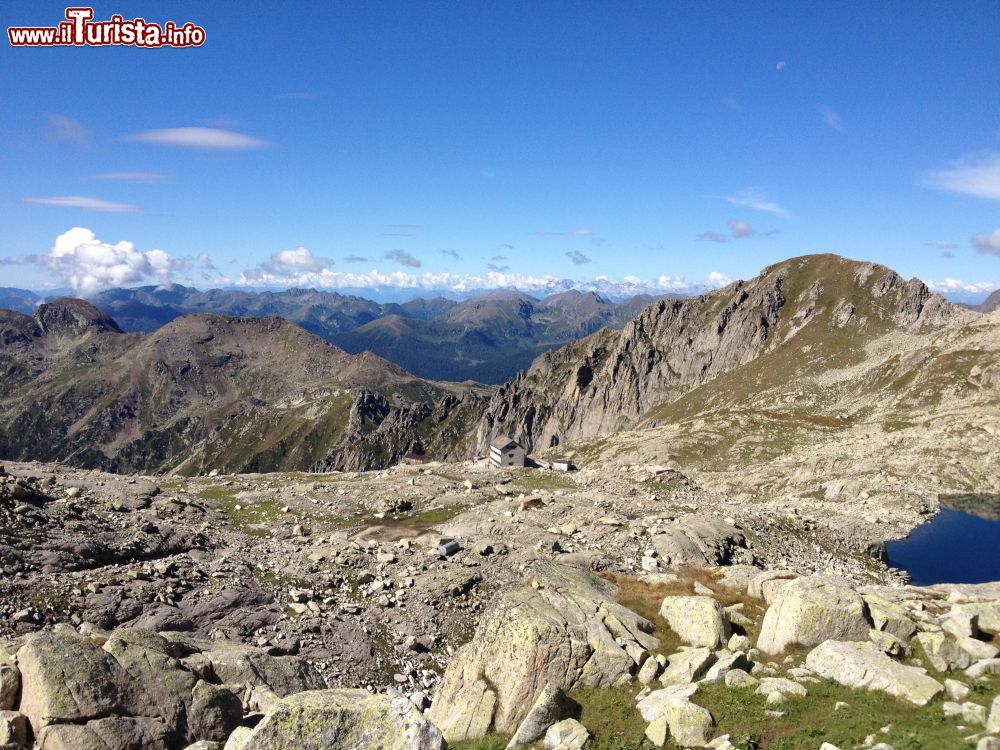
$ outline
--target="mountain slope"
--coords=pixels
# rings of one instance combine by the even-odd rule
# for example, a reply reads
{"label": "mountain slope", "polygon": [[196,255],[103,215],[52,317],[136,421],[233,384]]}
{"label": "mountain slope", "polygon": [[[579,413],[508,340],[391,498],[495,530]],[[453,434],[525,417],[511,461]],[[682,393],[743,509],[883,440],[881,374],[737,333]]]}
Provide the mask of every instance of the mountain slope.
{"label": "mountain slope", "polygon": [[10,312],[0,313],[0,370],[6,374],[0,387],[0,457],[52,460],[119,471],[259,471],[279,469],[306,469],[318,463],[330,468],[365,468],[390,464],[418,437],[424,437],[427,450],[442,457],[456,455],[457,432],[420,430],[428,420],[462,422],[455,415],[476,412],[478,397],[467,389],[426,382],[371,354],[352,356],[280,318],[232,318],[200,314],[178,318],[150,335],[122,333],[110,317],[82,300],[63,300],[40,306],[32,317]]}
{"label": "mountain slope", "polygon": [[[511,434],[537,450],[576,440],[612,433],[638,425],[654,406],[672,403],[693,389],[736,369],[742,373],[723,396],[737,402],[768,382],[788,382],[805,373],[847,366],[863,356],[863,344],[894,331],[935,330],[973,316],[929,292],[919,280],[906,281],[884,266],[850,261],[831,254],[792,259],[764,269],[757,277],[696,298],[660,302],[648,307],[619,333],[605,330],[538,358],[528,372],[502,386],[494,396],[478,427],[477,444],[482,446],[496,434]],[[760,359],[757,369],[746,367]]]}

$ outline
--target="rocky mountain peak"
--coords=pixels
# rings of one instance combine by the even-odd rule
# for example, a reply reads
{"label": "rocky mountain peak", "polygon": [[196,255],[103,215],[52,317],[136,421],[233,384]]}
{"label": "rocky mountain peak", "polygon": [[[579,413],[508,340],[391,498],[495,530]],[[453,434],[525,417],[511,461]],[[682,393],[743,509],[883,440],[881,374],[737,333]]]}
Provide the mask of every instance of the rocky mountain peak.
{"label": "rocky mountain peak", "polygon": [[123,333],[116,322],[109,316],[85,300],[73,298],[58,298],[50,302],[39,305],[36,309],[33,317],[41,332],[46,335],[61,332],[70,332],[78,335],[88,331],[102,333]]}

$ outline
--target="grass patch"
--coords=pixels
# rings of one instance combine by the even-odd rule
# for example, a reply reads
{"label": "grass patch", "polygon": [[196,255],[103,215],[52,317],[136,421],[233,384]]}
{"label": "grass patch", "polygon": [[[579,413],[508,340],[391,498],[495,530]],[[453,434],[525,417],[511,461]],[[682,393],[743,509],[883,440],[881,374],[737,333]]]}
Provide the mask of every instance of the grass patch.
{"label": "grass patch", "polygon": [[403,518],[401,518],[399,522],[406,525],[439,524],[449,521],[464,511],[468,506],[451,506],[431,509],[424,512]]}
{"label": "grass patch", "polygon": [[639,689],[634,686],[612,688],[581,689],[568,693],[578,706],[577,719],[589,730],[594,740],[593,750],[638,750],[646,746],[644,733],[647,724],[636,709],[635,696]]}
{"label": "grass patch", "polygon": [[237,501],[236,496],[238,490],[230,488],[211,488],[198,493],[199,497],[212,504],[212,506],[224,515],[232,526],[251,536],[269,536],[270,532],[259,527],[265,525],[272,525],[281,515],[279,504],[272,500],[262,500],[251,503],[247,501]]}
{"label": "grass patch", "polygon": [[[779,718],[768,717],[765,697],[756,695],[751,689],[734,689],[721,684],[703,686],[692,700],[710,711],[716,723],[713,735],[730,733],[732,743],[738,747],[774,750],[813,750],[825,741],[840,747],[852,747],[862,743],[866,736],[875,733],[879,742],[886,742],[898,750],[943,750],[969,747],[962,738],[968,731],[958,731],[956,719],[944,717],[940,697],[926,707],[916,707],[880,692],[853,690],[832,682],[808,683],[809,696],[803,699],[789,698],[779,708],[786,714]],[[833,710],[837,701],[847,702],[848,708]],[[878,730],[892,724],[889,733],[883,734]]]}
{"label": "grass patch", "polygon": [[508,740],[498,735],[491,734],[481,739],[475,740],[468,740],[450,743],[448,745],[449,750],[504,750],[508,744]]}
{"label": "grass patch", "polygon": [[509,486],[514,489],[526,492],[541,490],[551,491],[576,489],[576,484],[571,480],[563,476],[550,471],[539,469],[520,475],[511,482]]}

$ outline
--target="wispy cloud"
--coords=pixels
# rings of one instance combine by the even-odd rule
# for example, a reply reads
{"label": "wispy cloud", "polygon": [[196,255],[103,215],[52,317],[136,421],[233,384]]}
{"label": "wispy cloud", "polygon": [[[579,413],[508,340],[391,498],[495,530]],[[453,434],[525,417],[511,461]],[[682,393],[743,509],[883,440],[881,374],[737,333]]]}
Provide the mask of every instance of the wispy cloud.
{"label": "wispy cloud", "polygon": [[113,244],[101,242],[90,229],[75,227],[58,236],[48,254],[5,259],[6,264],[32,264],[47,268],[55,273],[79,295],[89,296],[103,289],[154,280],[160,283],[169,283],[173,273],[187,267],[187,262],[158,249],[139,252],[131,242],[123,241]]}
{"label": "wispy cloud", "polygon": [[534,232],[535,235],[540,236],[567,237],[578,237],[589,236],[593,234],[592,230],[588,228],[578,228],[578,229],[566,231],[538,231]]}
{"label": "wispy cloud", "polygon": [[244,150],[264,148],[271,145],[267,141],[233,131],[214,128],[198,127],[183,127],[143,131],[129,136],[129,139],[140,142],[194,149],[215,150]]}
{"label": "wispy cloud", "polygon": [[928,187],[994,200],[1000,200],[1000,153],[989,152],[955,164],[951,168],[927,173],[924,182]]}
{"label": "wispy cloud", "polygon": [[923,244],[928,247],[945,250],[958,248],[960,246],[956,243],[947,241],[936,240],[938,241],[932,241],[924,242]]}
{"label": "wispy cloud", "polygon": [[27,197],[22,199],[23,202],[32,204],[50,206],[81,209],[89,211],[113,213],[132,213],[142,211],[139,207],[131,204],[121,203],[80,196],[63,196],[61,197]]}
{"label": "wispy cloud", "polygon": [[507,260],[507,256],[503,255],[495,255],[491,257],[492,262],[493,261],[502,261]]}
{"label": "wispy cloud", "polygon": [[458,252],[453,249],[442,249],[438,252],[445,256],[447,256],[455,260],[460,260],[461,256]]}
{"label": "wispy cloud", "polygon": [[93,140],[93,136],[91,130],[78,120],[59,114],[47,114],[46,135],[49,141],[68,143],[82,150],[91,147]]}
{"label": "wispy cloud", "polygon": [[728,237],[718,232],[709,230],[697,234],[696,239],[699,241],[721,243],[725,243],[729,241]]}
{"label": "wispy cloud", "polygon": [[581,252],[575,250],[566,252],[565,254],[571,261],[574,265],[584,265],[591,262],[591,258]]}
{"label": "wispy cloud", "polygon": [[415,236],[411,233],[393,232],[388,232],[384,233],[381,233],[381,236],[392,237],[411,237]]}
{"label": "wispy cloud", "polygon": [[422,267],[421,261],[410,253],[402,249],[395,249],[385,254],[384,258],[398,263],[404,266],[416,268]]}
{"label": "wispy cloud", "polygon": [[487,269],[494,272],[503,273],[509,271],[510,267],[505,265],[501,266],[494,263],[487,263]]}
{"label": "wispy cloud", "polygon": [[317,93],[306,91],[293,91],[280,94],[278,94],[275,98],[279,100],[298,101],[307,101],[317,99]]}
{"label": "wispy cloud", "polygon": [[983,254],[987,254],[1000,255],[1000,228],[998,228],[989,234],[985,232],[974,235],[972,239],[972,243],[977,252]]}
{"label": "wispy cloud", "polygon": [[820,116],[824,123],[833,129],[841,133],[846,132],[846,127],[842,118],[838,112],[828,106],[820,105],[818,109]]}
{"label": "wispy cloud", "polygon": [[92,179],[121,181],[139,183],[154,183],[163,181],[166,177],[164,173],[148,172],[108,172],[94,175],[93,174]]}
{"label": "wispy cloud", "polygon": [[733,219],[727,222],[731,232],[734,238],[739,239],[752,237],[755,233],[755,232],[749,223]]}
{"label": "wispy cloud", "polygon": [[368,258],[362,256],[354,255],[349,255],[344,258],[345,262],[353,263],[368,262]]}
{"label": "wispy cloud", "polygon": [[776,66],[776,70],[783,70],[786,66],[786,61],[782,60],[777,62],[775,68]]}
{"label": "wispy cloud", "polygon": [[725,200],[734,205],[747,207],[788,218],[790,213],[777,202],[770,201],[765,194],[753,189],[745,189],[737,192],[735,195],[726,197]]}

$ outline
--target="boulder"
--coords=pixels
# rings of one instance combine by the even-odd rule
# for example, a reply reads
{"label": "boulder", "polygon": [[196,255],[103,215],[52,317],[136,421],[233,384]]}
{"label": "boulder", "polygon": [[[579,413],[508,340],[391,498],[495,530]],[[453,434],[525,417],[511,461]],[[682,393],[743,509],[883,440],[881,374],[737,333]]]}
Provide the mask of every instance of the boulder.
{"label": "boulder", "polygon": [[20,671],[4,648],[0,645],[0,710],[4,711],[13,710],[17,705],[20,688]]}
{"label": "boulder", "polygon": [[564,692],[556,685],[548,683],[539,695],[534,704],[520,724],[507,746],[507,750],[520,750],[543,736],[549,727],[563,719],[567,711],[569,702]]}
{"label": "boulder", "polygon": [[904,641],[912,638],[917,633],[917,627],[909,615],[909,611],[903,606],[885,596],[874,593],[866,593],[861,596],[867,605],[874,629],[888,633]]}
{"label": "boulder", "polygon": [[660,609],[660,614],[683,642],[693,646],[700,646],[716,649],[725,644],[730,634],[730,627],[721,604],[711,596],[669,596],[663,599]]}
{"label": "boulder", "polygon": [[965,603],[954,606],[951,611],[953,615],[975,616],[977,625],[980,630],[995,636],[1000,635],[1000,599],[991,601]]}
{"label": "boulder", "polygon": [[171,750],[177,745],[170,741],[168,727],[159,719],[115,716],[89,721],[85,725],[63,724],[50,725],[41,730],[37,738],[38,750]]}
{"label": "boulder", "polygon": [[753,667],[745,654],[741,652],[729,652],[721,651],[716,653],[716,661],[704,674],[700,681],[704,683],[716,683],[724,680],[728,673],[734,670],[739,670],[748,671]]}
{"label": "boulder", "polygon": [[785,695],[789,695],[801,698],[807,697],[808,693],[807,689],[800,684],[786,678],[770,677],[765,677],[760,679],[756,692],[759,695],[767,696],[776,692]]}
{"label": "boulder", "polygon": [[697,693],[698,685],[690,683],[683,685],[677,685],[653,691],[644,696],[637,704],[637,709],[645,721],[650,722],[666,714],[666,709],[670,704],[678,702],[687,702],[690,697]]}
{"label": "boulder", "polygon": [[26,717],[19,712],[8,710],[0,710],[0,747],[12,746],[19,748],[28,746],[28,727]]}
{"label": "boulder", "polygon": [[864,599],[843,580],[829,577],[809,577],[797,579],[785,585],[765,614],[757,646],[762,651],[773,654],[781,652],[789,645],[813,646],[829,639],[867,641],[871,624]]}
{"label": "boulder", "polygon": [[708,710],[689,701],[674,701],[666,706],[663,718],[665,718],[670,731],[670,735],[677,744],[683,747],[704,747],[708,742],[711,729],[714,723],[713,718]]}
{"label": "boulder", "polygon": [[[500,734],[514,734],[541,691],[549,682],[565,691],[580,687],[602,687],[626,684],[638,668],[642,656],[660,645],[650,634],[653,624],[614,601],[616,586],[585,570],[544,560],[537,564],[531,585],[509,590],[481,619],[471,642],[462,648],[448,666],[439,691],[428,715],[450,741],[456,740],[461,732],[468,739],[477,739],[491,729]],[[467,705],[480,704],[490,720],[476,724],[477,737],[469,733]],[[495,703],[489,712],[482,681],[495,695]]]}
{"label": "boulder", "polygon": [[684,649],[670,656],[666,667],[660,677],[661,684],[668,685],[693,682],[702,676],[707,669],[716,661],[716,656],[709,647]]}
{"label": "boulder", "polygon": [[931,665],[938,671],[942,672],[967,668],[971,665],[973,660],[969,653],[962,649],[942,632],[922,632],[917,635],[917,640],[922,647]]}
{"label": "boulder", "polygon": [[994,733],[1000,733],[1000,695],[998,695],[993,699],[986,724],[987,731]]}
{"label": "boulder", "polygon": [[[788,582],[799,577],[799,574],[794,571],[788,570],[767,570],[759,571],[750,577],[746,591],[749,596],[759,599],[765,598],[764,589],[769,582],[776,581]],[[781,586],[774,586],[773,590],[777,590]]]}
{"label": "boulder", "polygon": [[546,750],[588,750],[592,745],[592,739],[586,728],[579,722],[574,719],[570,718],[561,721],[550,727],[546,733],[542,744]]}
{"label": "boulder", "polygon": [[191,704],[187,714],[187,735],[189,739],[223,742],[242,721],[243,713],[241,701],[237,696],[227,689],[199,680],[193,689]]}
{"label": "boulder", "polygon": [[126,712],[120,697],[120,688],[128,681],[128,675],[113,657],[83,637],[61,632],[42,632],[29,637],[17,654],[21,673],[22,685],[19,711],[26,716],[36,734],[51,724],[84,722]]}
{"label": "boulder", "polygon": [[924,705],[943,690],[943,686],[919,668],[898,663],[869,643],[847,642],[828,640],[813,649],[806,658],[806,666],[817,674],[851,688],[882,691],[916,705]]}
{"label": "boulder", "polygon": [[683,518],[676,523],[666,527],[659,527],[651,542],[663,564],[675,566],[691,565],[700,567],[721,565],[729,560],[736,548],[746,546],[745,536],[739,528],[721,519],[710,516],[691,515]]}
{"label": "boulder", "polygon": [[439,730],[424,717],[407,698],[401,695],[374,695],[364,690],[341,689],[304,692],[284,698],[269,711],[241,745],[235,746],[242,750],[442,750],[446,747]]}

